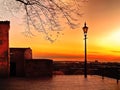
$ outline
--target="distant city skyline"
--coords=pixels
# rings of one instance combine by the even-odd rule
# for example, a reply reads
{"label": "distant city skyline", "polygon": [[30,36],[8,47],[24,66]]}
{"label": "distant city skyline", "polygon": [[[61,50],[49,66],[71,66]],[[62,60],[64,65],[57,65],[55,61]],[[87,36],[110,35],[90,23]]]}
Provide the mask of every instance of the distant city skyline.
{"label": "distant city skyline", "polygon": [[[32,50],[33,54],[33,58],[49,58],[55,60],[66,60],[70,61],[73,60],[77,60],[84,61],[84,37],[82,29],[82,26],[83,28],[85,20],[87,23],[88,28],[89,26],[88,32],[87,47],[88,61],[95,60],[101,61],[105,61],[120,62],[120,24],[120,17],[119,19],[120,13],[120,0],[89,0],[82,9],[81,13],[82,12],[84,12],[84,14],[80,19],[80,24],[79,28],[73,30],[66,26],[60,33],[59,37],[57,39],[54,43],[49,42],[42,33],[38,33],[34,30],[31,31],[34,32],[35,36],[31,37],[27,37],[22,33],[24,32],[26,28],[24,24],[24,20],[21,13],[19,16],[16,12],[13,16],[8,14],[10,12],[2,10],[2,7],[0,7],[0,11],[1,11],[0,15],[0,20],[10,20],[11,25],[10,26],[10,36],[9,34],[10,40],[10,47],[30,47]],[[1,4],[2,2],[2,0],[0,2]]]}

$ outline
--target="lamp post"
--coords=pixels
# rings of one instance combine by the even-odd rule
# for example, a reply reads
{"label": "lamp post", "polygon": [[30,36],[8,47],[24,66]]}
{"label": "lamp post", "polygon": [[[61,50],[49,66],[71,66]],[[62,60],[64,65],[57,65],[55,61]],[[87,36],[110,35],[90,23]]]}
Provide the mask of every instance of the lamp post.
{"label": "lamp post", "polygon": [[85,55],[84,60],[85,58],[84,65],[84,77],[87,78],[87,50],[86,46],[87,46],[86,42],[87,36],[88,27],[86,25],[86,21],[84,24],[84,27],[82,28],[84,33],[85,46]]}

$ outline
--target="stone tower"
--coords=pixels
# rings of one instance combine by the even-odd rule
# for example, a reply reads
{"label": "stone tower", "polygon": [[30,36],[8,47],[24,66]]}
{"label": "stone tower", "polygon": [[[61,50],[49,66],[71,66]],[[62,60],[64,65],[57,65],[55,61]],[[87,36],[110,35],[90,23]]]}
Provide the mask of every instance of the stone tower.
{"label": "stone tower", "polygon": [[8,21],[0,21],[0,77],[8,77],[9,76],[10,68],[9,52],[9,36],[10,22]]}

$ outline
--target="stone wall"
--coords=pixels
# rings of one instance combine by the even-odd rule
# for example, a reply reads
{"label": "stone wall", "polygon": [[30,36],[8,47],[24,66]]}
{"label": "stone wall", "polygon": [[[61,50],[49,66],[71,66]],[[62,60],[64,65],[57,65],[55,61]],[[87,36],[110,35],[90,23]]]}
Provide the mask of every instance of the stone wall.
{"label": "stone wall", "polygon": [[53,61],[48,59],[33,59],[29,60],[26,60],[25,67],[25,76],[28,77],[51,77],[52,75],[53,65]]}

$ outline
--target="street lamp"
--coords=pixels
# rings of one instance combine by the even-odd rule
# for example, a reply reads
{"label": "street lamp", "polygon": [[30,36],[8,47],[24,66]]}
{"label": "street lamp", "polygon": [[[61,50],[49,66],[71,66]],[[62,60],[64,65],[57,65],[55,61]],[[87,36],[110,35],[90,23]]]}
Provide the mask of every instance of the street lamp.
{"label": "street lamp", "polygon": [[86,21],[84,24],[84,27],[82,28],[84,33],[85,46],[85,55],[84,60],[85,58],[84,65],[84,77],[87,78],[87,51],[86,46],[87,46],[86,42],[87,36],[88,27],[86,25]]}

